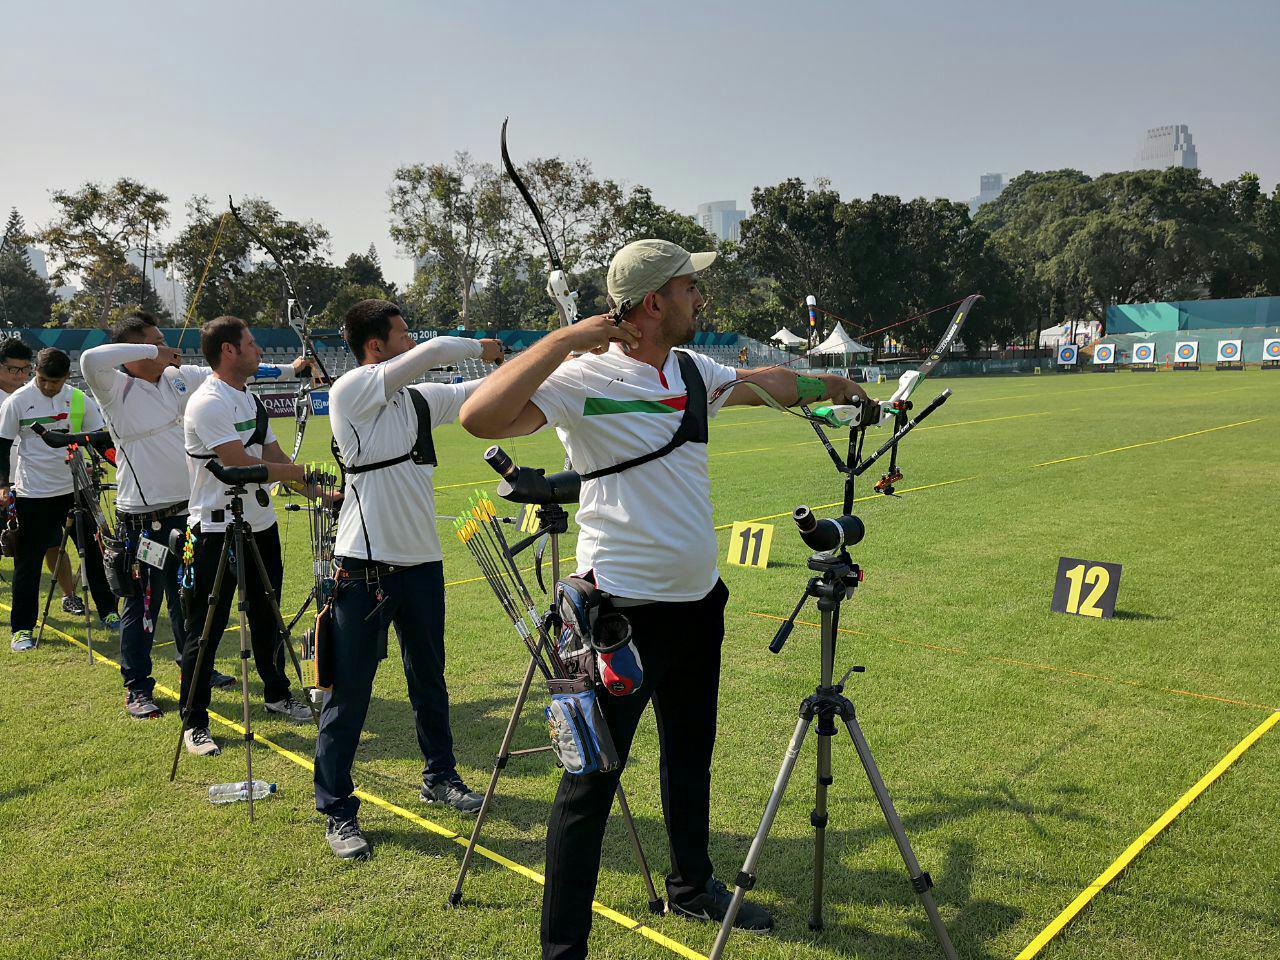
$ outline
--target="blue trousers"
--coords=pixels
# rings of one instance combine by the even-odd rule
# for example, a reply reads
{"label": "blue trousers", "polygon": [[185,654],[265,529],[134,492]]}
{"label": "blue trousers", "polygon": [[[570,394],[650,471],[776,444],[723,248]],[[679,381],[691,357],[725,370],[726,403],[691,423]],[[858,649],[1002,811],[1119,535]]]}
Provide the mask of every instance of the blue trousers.
{"label": "blue trousers", "polygon": [[[180,661],[186,638],[178,575],[180,556],[171,552],[162,571],[143,563],[137,563],[136,595],[122,600],[120,651],[121,673],[126,691],[151,696],[155,682],[152,673],[152,651],[160,604],[166,604],[175,648],[175,660]],[[170,531],[186,529],[186,515],[181,514],[159,520],[159,531],[147,524],[144,530],[134,518],[122,513],[119,518],[121,528],[127,530],[132,550],[136,551],[137,540],[144,531],[148,537],[168,546]],[[144,630],[144,613],[149,613],[153,627],[151,631]]]}
{"label": "blue trousers", "polygon": [[[314,768],[316,808],[322,813],[341,820],[355,816],[360,802],[353,794],[352,766],[369,705],[378,662],[385,654],[385,631],[394,624],[398,637],[419,746],[425,761],[423,780],[428,787],[457,777],[445,677],[443,564],[440,560],[398,569],[375,582],[358,579],[340,580],[334,598],[334,620],[331,643],[334,684],[321,713]],[[339,563],[347,570],[358,573],[368,565],[363,561],[341,557]],[[379,602],[379,590],[384,601],[377,613],[369,617]]]}

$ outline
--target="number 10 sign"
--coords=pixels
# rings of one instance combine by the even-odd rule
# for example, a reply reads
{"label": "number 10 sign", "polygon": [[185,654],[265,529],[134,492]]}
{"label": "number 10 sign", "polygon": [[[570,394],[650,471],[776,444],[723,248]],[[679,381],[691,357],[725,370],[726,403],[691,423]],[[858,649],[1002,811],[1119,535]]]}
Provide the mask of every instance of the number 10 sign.
{"label": "number 10 sign", "polygon": [[1063,557],[1059,561],[1050,611],[1097,618],[1113,618],[1122,568],[1120,564]]}

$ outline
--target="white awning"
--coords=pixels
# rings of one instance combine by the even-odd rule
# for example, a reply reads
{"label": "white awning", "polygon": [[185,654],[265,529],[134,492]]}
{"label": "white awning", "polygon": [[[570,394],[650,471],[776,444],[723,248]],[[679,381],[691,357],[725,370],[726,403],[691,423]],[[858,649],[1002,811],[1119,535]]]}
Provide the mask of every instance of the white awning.
{"label": "white awning", "polygon": [[777,342],[787,346],[794,346],[802,344],[806,342],[803,338],[796,335],[784,327],[769,338],[770,342]]}
{"label": "white awning", "polygon": [[856,341],[846,332],[841,323],[837,323],[830,335],[817,347],[810,352],[811,354],[824,355],[837,355],[863,353],[872,353],[871,348],[865,346]]}

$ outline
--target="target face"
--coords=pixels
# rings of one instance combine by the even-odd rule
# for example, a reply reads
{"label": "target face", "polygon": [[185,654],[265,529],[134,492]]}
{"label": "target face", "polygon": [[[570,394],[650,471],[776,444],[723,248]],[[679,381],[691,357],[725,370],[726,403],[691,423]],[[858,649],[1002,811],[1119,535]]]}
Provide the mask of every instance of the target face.
{"label": "target face", "polygon": [[1195,361],[1198,351],[1198,344],[1190,342],[1182,342],[1176,345],[1175,357],[1180,361],[1187,362]]}
{"label": "target face", "polygon": [[1218,361],[1234,361],[1239,359],[1241,354],[1241,341],[1237,340],[1225,340],[1219,341],[1218,348]]}
{"label": "target face", "polygon": [[1134,348],[1133,361],[1139,363],[1149,363],[1153,361],[1155,356],[1154,345],[1148,342],[1136,344]]}
{"label": "target face", "polygon": [[1114,362],[1115,352],[1115,346],[1112,344],[1100,344],[1095,348],[1094,357],[1094,363],[1099,364],[1109,364]]}
{"label": "target face", "polygon": [[1264,357],[1269,360],[1280,360],[1280,339],[1270,339],[1265,342],[1263,353]]}
{"label": "target face", "polygon": [[1077,348],[1073,345],[1064,345],[1059,347],[1058,354],[1058,363],[1064,365],[1070,365],[1075,363],[1077,358]]}

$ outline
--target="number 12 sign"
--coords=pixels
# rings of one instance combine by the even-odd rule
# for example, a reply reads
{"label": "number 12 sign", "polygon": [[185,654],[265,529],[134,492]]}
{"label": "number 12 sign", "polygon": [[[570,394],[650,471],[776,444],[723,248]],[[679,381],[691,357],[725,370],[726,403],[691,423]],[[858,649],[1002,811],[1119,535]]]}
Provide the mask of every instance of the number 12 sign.
{"label": "number 12 sign", "polygon": [[1120,564],[1063,557],[1059,561],[1050,611],[1096,618],[1113,618],[1122,569]]}

